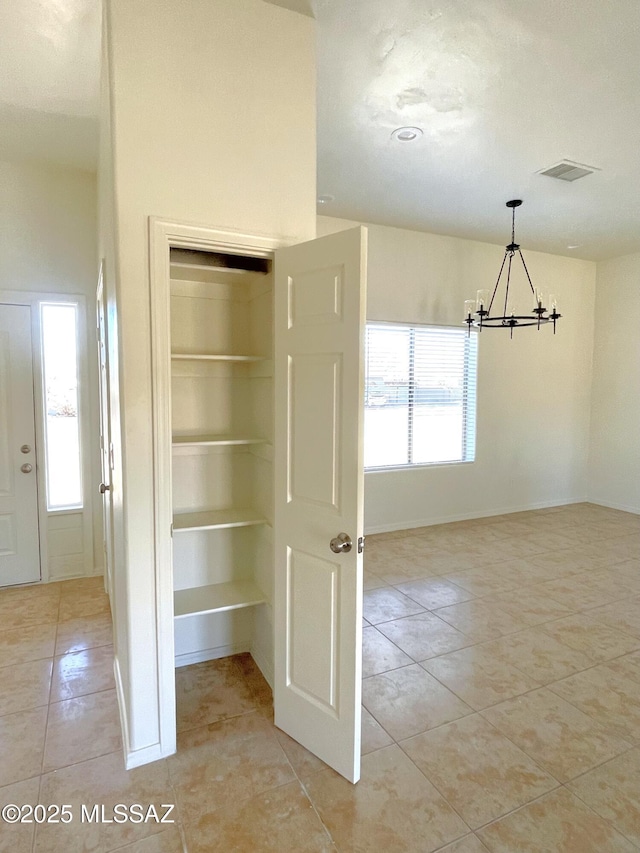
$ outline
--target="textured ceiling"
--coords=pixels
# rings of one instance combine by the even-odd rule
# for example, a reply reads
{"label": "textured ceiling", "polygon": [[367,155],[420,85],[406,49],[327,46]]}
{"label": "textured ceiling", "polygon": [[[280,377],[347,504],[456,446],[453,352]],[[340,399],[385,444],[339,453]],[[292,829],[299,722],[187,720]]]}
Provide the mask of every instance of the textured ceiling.
{"label": "textured ceiling", "polygon": [[[318,209],[324,214],[503,243],[509,237],[509,216],[503,203],[512,197],[525,199],[518,213],[517,236],[524,247],[593,259],[640,251],[640,1],[632,0],[450,0],[317,0],[315,5],[318,33],[318,193],[335,197]],[[92,169],[96,163],[100,24],[100,0],[5,0],[0,5],[0,54],[4,58],[0,85],[0,156],[41,159]],[[536,173],[564,158],[597,167],[600,171],[574,183],[563,183]],[[395,127],[417,125],[424,134],[412,144],[391,139]],[[273,0],[279,5],[308,11],[312,0]]]}

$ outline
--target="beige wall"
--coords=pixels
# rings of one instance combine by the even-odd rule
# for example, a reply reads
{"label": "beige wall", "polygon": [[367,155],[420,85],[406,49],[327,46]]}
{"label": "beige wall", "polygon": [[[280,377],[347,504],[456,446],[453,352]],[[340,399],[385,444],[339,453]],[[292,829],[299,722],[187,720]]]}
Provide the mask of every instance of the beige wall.
{"label": "beige wall", "polygon": [[83,325],[86,333],[81,343],[79,357],[87,367],[88,387],[81,387],[89,423],[85,422],[84,445],[88,450],[84,474],[86,513],[49,513],[46,524],[49,566],[43,566],[43,576],[55,579],[103,571],[101,506],[94,497],[100,476],[97,379],[94,326],[95,321],[96,255],[96,175],[79,170],[32,163],[0,162],[0,290],[84,296],[86,312]]}
{"label": "beige wall", "polygon": [[592,396],[591,441],[589,463],[589,496],[592,501],[625,510],[640,513],[640,253],[598,263],[597,271],[596,315]]}
{"label": "beige wall", "polygon": [[[366,473],[365,522],[367,531],[394,529],[583,500],[587,494],[587,466],[595,278],[595,263],[524,251],[525,259],[535,285],[557,294],[564,316],[554,337],[551,328],[518,330],[512,340],[502,330],[484,330],[479,339],[479,359],[476,462],[468,464],[440,465],[402,471]],[[479,287],[493,287],[502,257],[503,247],[455,238],[374,225],[369,226],[367,319],[461,326],[464,299],[473,298]],[[319,216],[318,235],[356,224]]]}
{"label": "beige wall", "polygon": [[313,21],[304,16],[255,0],[111,0],[107,3],[112,131],[111,152],[105,152],[104,164],[114,163],[116,278],[119,337],[119,397],[122,415],[122,483],[114,488],[117,547],[122,546],[124,566],[116,573],[117,645],[123,685],[124,709],[132,752],[150,747],[159,739],[158,718],[155,591],[154,587],[152,430],[148,256],[148,220],[150,216],[274,237],[290,243],[315,236],[315,66]]}

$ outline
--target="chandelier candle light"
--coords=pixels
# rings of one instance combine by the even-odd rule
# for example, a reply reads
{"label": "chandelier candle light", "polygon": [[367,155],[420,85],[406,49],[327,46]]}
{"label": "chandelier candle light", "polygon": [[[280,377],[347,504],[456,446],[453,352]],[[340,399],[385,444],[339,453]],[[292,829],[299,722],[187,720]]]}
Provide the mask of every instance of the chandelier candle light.
{"label": "chandelier candle light", "polygon": [[[508,328],[512,339],[514,327],[533,326],[539,327],[552,321],[555,335],[556,322],[562,315],[558,313],[556,296],[548,295],[548,307],[545,307],[546,296],[540,291],[534,288],[519,245],[515,241],[515,209],[523,204],[521,199],[506,201],[506,206],[512,210],[512,224],[511,243],[507,245],[495,286],[489,298],[489,290],[478,290],[476,300],[466,300],[464,304],[464,321],[468,326],[470,335],[471,326],[479,328]],[[509,297],[513,257],[518,254],[536,305],[529,314],[514,314]],[[496,316],[491,313],[505,267],[507,268],[505,290],[502,316]]]}

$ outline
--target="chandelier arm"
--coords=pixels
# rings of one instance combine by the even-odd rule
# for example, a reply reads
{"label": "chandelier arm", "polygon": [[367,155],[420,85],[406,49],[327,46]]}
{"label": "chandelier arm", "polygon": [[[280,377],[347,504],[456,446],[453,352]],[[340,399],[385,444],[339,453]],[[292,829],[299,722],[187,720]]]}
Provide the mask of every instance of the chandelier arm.
{"label": "chandelier arm", "polygon": [[496,282],[492,295],[488,308],[488,313],[490,313],[499,284],[504,267],[508,253],[509,252],[505,251],[499,273]]}
{"label": "chandelier arm", "polygon": [[518,253],[522,262],[531,290],[535,298],[535,290],[532,283],[524,258],[520,249],[518,249]]}
{"label": "chandelier arm", "polygon": [[508,298],[510,279],[511,268],[513,255],[513,250],[507,254],[509,254],[509,261],[507,275],[505,294],[504,307],[504,316],[507,317]]}

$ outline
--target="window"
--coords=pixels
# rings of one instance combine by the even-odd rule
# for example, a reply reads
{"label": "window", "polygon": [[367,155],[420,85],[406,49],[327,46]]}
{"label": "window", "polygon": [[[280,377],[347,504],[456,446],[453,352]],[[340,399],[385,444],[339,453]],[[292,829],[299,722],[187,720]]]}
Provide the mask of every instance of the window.
{"label": "window", "polygon": [[81,474],[80,439],[78,406],[77,304],[41,304],[44,385],[45,401],[45,425],[47,504],[47,510],[80,509],[83,505]]}
{"label": "window", "polygon": [[475,426],[477,358],[477,333],[468,334],[467,329],[389,324],[367,324],[366,335],[365,426],[365,469],[473,461],[475,456]]}

